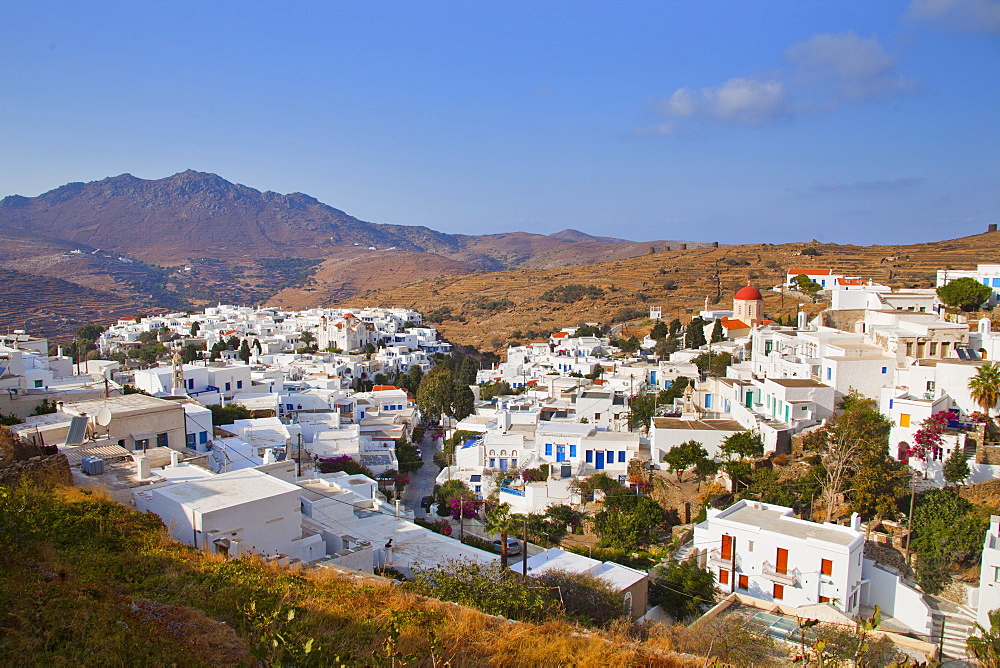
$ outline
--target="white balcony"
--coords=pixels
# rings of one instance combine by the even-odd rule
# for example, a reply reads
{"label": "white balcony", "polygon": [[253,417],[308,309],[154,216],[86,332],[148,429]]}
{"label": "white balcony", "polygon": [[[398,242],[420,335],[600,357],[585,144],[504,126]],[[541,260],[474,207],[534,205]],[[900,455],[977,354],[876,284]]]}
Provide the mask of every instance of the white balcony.
{"label": "white balcony", "polygon": [[780,572],[769,562],[765,561],[762,565],[762,575],[766,578],[777,583],[790,586],[797,586],[801,576],[799,569],[786,569],[785,572]]}
{"label": "white balcony", "polygon": [[[714,548],[709,551],[709,556],[708,563],[728,569],[733,569],[733,556],[723,556],[721,548]],[[741,565],[741,558],[737,553],[735,556],[735,567],[738,569]]]}

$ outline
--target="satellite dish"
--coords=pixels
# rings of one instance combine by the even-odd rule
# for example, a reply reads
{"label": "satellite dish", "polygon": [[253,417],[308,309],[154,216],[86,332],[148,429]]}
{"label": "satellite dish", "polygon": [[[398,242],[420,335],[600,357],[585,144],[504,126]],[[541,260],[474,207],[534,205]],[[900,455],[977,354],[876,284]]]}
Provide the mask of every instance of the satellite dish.
{"label": "satellite dish", "polygon": [[95,420],[97,424],[103,427],[107,427],[110,423],[112,418],[112,412],[109,408],[105,406],[100,409],[96,415]]}

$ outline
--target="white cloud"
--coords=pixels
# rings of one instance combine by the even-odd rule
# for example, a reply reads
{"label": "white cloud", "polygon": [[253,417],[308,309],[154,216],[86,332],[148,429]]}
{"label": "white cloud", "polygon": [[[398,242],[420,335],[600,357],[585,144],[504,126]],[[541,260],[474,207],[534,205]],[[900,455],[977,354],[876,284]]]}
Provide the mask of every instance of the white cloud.
{"label": "white cloud", "polygon": [[776,80],[763,80],[748,78],[733,78],[717,86],[693,91],[688,88],[680,88],[658,105],[659,111],[669,118],[681,119],[690,118],[707,118],[734,125],[757,125],[774,120],[788,113],[788,103],[783,84]]}
{"label": "white cloud", "polygon": [[819,34],[789,47],[784,54],[789,66],[766,77],[734,77],[718,85],[696,89],[684,86],[656,102],[654,109],[670,121],[669,131],[657,134],[674,134],[677,129],[672,123],[688,119],[702,119],[730,125],[747,126],[763,125],[795,114],[805,114],[831,110],[845,103],[860,103],[910,92],[917,88],[918,83],[897,72],[897,58],[886,51],[875,37],[863,38],[852,32]]}
{"label": "white cloud", "polygon": [[827,96],[853,101],[864,101],[907,92],[913,89],[915,83],[896,72],[897,59],[884,51],[876,38],[863,38],[852,32],[820,34],[792,46],[784,54],[794,67],[796,77],[805,82],[827,87]]}
{"label": "white cloud", "polygon": [[906,16],[912,20],[924,21],[943,28],[964,32],[985,33],[1000,33],[1000,0],[911,0]]}

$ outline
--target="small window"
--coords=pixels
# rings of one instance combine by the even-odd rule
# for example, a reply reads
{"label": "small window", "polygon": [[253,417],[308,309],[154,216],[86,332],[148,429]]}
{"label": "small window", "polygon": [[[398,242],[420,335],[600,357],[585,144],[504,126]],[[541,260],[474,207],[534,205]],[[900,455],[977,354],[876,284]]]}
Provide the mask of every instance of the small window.
{"label": "small window", "polygon": [[225,391],[230,391],[231,389],[231,384],[230,382],[226,382],[224,386]]}
{"label": "small window", "polygon": [[553,452],[553,445],[550,443],[546,443],[545,446],[545,455],[548,456],[552,456]]}
{"label": "small window", "polygon": [[34,388],[42,388],[43,386],[43,381],[41,380],[34,380]]}
{"label": "small window", "polygon": [[243,386],[243,382],[242,380],[238,380],[237,382],[236,380],[236,385],[237,389],[241,389]]}
{"label": "small window", "polygon": [[826,372],[826,379],[831,381],[832,377],[832,368],[827,367]]}
{"label": "small window", "polygon": [[829,597],[820,595],[819,598],[819,603],[827,603],[831,600],[830,599]]}
{"label": "small window", "polygon": [[619,457],[618,459],[619,463],[625,463],[627,460],[627,451],[619,451]]}
{"label": "small window", "polygon": [[748,580],[748,576],[742,574],[738,576],[737,587],[742,590],[749,590]]}
{"label": "small window", "polygon": [[773,586],[773,599],[778,600],[783,600],[784,585],[775,583]]}
{"label": "small window", "polygon": [[591,450],[586,450],[585,455],[585,457],[586,463],[593,463],[593,451]]}
{"label": "small window", "polygon": [[820,571],[822,575],[830,576],[832,573],[833,564],[832,560],[825,559],[821,559],[821,567]]}
{"label": "small window", "polygon": [[748,552],[753,552],[754,543],[755,542],[751,540],[749,541],[748,542]]}
{"label": "small window", "polygon": [[994,573],[994,582],[1000,582],[1000,566],[995,566],[993,567]]}
{"label": "small window", "polygon": [[910,414],[899,414],[899,426],[904,428],[910,426]]}
{"label": "small window", "polygon": [[569,456],[574,459],[577,455],[577,446],[574,444],[570,444],[569,447]]}
{"label": "small window", "polygon": [[204,444],[208,442],[208,432],[206,431],[202,431],[200,432],[199,433],[199,443]]}
{"label": "small window", "polygon": [[883,374],[887,374],[887,367],[883,366],[881,369],[881,373]]}
{"label": "small window", "polygon": [[470,477],[470,481],[473,482],[481,482],[481,475],[471,475]]}
{"label": "small window", "polygon": [[720,584],[729,584],[729,577],[730,573],[728,570],[720,569],[719,574],[719,580]]}

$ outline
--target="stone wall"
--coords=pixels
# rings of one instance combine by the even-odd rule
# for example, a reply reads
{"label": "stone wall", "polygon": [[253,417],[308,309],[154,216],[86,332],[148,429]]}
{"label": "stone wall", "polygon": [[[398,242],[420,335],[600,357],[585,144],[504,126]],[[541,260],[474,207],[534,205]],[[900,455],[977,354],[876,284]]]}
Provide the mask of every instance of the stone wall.
{"label": "stone wall", "polygon": [[12,462],[0,469],[0,486],[16,486],[27,480],[38,485],[47,486],[59,484],[72,484],[72,478],[68,461],[65,455],[61,454],[38,456],[29,459]]}

